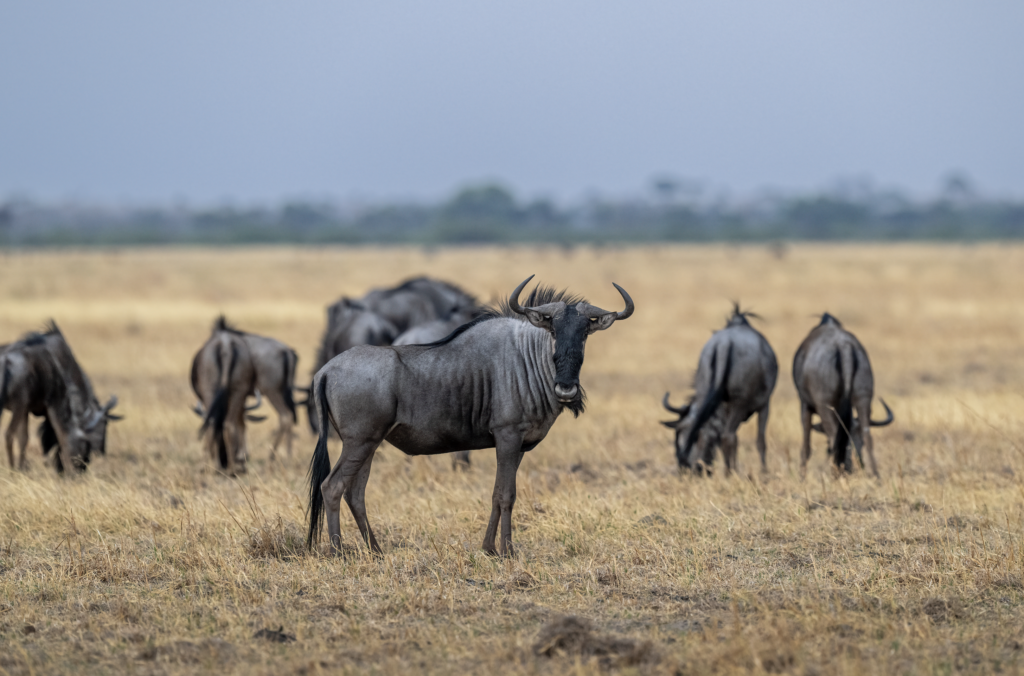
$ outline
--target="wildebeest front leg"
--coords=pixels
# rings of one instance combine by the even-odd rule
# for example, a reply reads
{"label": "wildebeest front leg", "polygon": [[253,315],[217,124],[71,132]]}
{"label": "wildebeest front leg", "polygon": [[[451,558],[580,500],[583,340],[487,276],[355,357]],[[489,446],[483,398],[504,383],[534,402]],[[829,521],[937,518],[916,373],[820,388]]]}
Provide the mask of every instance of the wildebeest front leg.
{"label": "wildebeest front leg", "polygon": [[759,454],[761,463],[761,472],[767,473],[766,458],[766,431],[769,415],[770,406],[766,403],[764,407],[758,411],[758,424],[756,444],[757,450]]}
{"label": "wildebeest front leg", "polygon": [[28,414],[15,410],[10,421],[5,436],[6,448],[11,470],[16,468],[15,462],[14,445],[16,440],[20,449],[20,454],[17,467],[22,470],[26,469],[26,449],[28,442]]}
{"label": "wildebeest front leg", "polygon": [[811,447],[810,443],[812,427],[812,410],[806,405],[801,405],[802,442],[801,451],[800,470],[801,478],[804,478],[806,474],[806,466],[811,453]]}
{"label": "wildebeest front leg", "polygon": [[[367,479],[369,474],[368,459],[375,451],[380,442],[344,442],[342,453],[331,472],[321,485],[327,519],[329,539],[334,553],[340,555],[341,549],[340,506],[342,498],[350,499],[347,494],[355,485],[357,477],[364,465],[367,465],[366,474]],[[353,513],[358,525],[359,518],[353,509]]]}
{"label": "wildebeest front leg", "polygon": [[516,474],[524,454],[521,450],[522,444],[522,433],[510,430],[496,433],[496,446],[497,466],[495,486],[492,496],[492,510],[483,543],[484,552],[493,556],[499,553],[495,546],[495,539],[499,522],[501,527],[501,554],[505,556],[514,556],[511,534],[511,514],[516,498]]}

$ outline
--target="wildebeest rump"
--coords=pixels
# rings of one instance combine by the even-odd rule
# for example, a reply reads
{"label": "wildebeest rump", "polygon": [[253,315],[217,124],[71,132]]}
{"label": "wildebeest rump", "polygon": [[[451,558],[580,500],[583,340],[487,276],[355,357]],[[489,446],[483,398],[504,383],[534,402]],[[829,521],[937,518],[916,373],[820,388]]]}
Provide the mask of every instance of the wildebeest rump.
{"label": "wildebeest rump", "polygon": [[[616,285],[627,305],[623,312],[606,312],[578,298],[539,287],[530,294],[526,307],[519,306],[519,295],[532,276],[518,286],[500,311],[482,316],[437,343],[421,346],[357,347],[335,358],[316,374],[312,393],[320,422],[320,435],[311,461],[308,546],[313,545],[321,529],[325,507],[331,544],[340,548],[340,502],[344,497],[365,541],[375,553],[381,551],[365,516],[364,493],[375,450],[384,439],[410,456],[496,447],[497,471],[491,513],[483,544],[485,552],[496,554],[495,537],[500,520],[502,553],[512,554],[511,513],[516,497],[516,473],[524,453],[539,444],[565,407],[577,415],[584,409],[584,394],[579,382],[587,336],[633,314],[634,305],[626,292]],[[344,441],[341,454],[332,471],[327,446],[328,420]]]}
{"label": "wildebeest rump", "polygon": [[878,471],[874,455],[870,427],[886,425],[892,422],[893,416],[888,406],[883,402],[888,418],[882,421],[874,421],[870,418],[874,384],[872,368],[866,351],[856,337],[844,328],[836,318],[825,312],[820,322],[803,341],[794,356],[793,377],[801,403],[801,420],[803,431],[801,454],[801,474],[806,473],[806,464],[811,452],[810,442],[813,415],[817,414],[821,420],[821,426],[829,441],[829,453],[836,465],[848,472],[852,471],[852,459],[849,449],[852,434],[856,446],[866,449],[872,473],[877,477]]}
{"label": "wildebeest rump", "polygon": [[102,407],[95,395],[91,382],[79,365],[59,328],[51,321],[45,332],[29,334],[21,340],[5,347],[0,355],[0,411],[6,408],[13,413],[5,437],[9,465],[15,466],[13,446],[16,439],[20,447],[19,468],[25,468],[25,454],[28,438],[28,417],[29,413],[45,418],[39,432],[44,454],[56,445],[59,451],[55,454],[54,465],[58,472],[69,466],[84,471],[93,451],[105,454],[107,423],[121,418],[110,411],[116,406],[117,398],[113,396]]}
{"label": "wildebeest rump", "polygon": [[769,403],[777,378],[778,367],[774,352],[765,338],[749,324],[747,317],[752,315],[740,311],[737,305],[723,330],[715,332],[702,349],[694,382],[695,393],[688,404],[680,408],[671,407],[668,393],[664,394],[663,407],[679,416],[679,420],[662,423],[675,431],[676,458],[680,468],[709,469],[713,461],[715,446],[721,446],[727,474],[736,467],[737,436],[736,431],[754,412],[758,413],[757,449],[760,457],[762,471],[766,469],[765,432],[769,415]]}
{"label": "wildebeest rump", "polygon": [[241,333],[229,326],[222,315],[215,323],[210,337],[193,358],[191,370],[191,385],[202,404],[205,413],[200,431],[207,454],[219,467],[230,475],[243,472],[248,454],[245,435],[245,400],[255,392],[256,376],[248,346]]}

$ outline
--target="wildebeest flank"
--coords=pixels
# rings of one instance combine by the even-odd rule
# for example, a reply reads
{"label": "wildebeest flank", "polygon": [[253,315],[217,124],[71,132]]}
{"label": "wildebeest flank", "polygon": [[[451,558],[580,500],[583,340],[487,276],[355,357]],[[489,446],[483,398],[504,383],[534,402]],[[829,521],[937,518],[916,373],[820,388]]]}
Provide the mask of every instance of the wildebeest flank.
{"label": "wildebeest flank", "polygon": [[[381,551],[366,518],[364,495],[375,450],[384,439],[410,456],[496,447],[497,467],[491,514],[482,545],[487,554],[496,554],[495,538],[500,521],[502,553],[512,553],[511,514],[516,497],[516,473],[524,454],[542,441],[564,407],[578,415],[584,409],[584,394],[579,382],[587,336],[631,315],[635,306],[625,291],[616,285],[627,305],[623,312],[606,312],[578,298],[538,287],[530,295],[525,308],[519,305],[519,296],[532,276],[518,286],[500,312],[486,314],[438,342],[423,346],[357,347],[336,357],[315,375],[313,393],[321,431],[311,462],[308,544],[311,548],[321,529],[325,507],[331,546],[340,547],[340,502],[344,497],[364,539],[375,553]],[[328,420],[344,442],[341,454],[332,471],[328,450]]]}

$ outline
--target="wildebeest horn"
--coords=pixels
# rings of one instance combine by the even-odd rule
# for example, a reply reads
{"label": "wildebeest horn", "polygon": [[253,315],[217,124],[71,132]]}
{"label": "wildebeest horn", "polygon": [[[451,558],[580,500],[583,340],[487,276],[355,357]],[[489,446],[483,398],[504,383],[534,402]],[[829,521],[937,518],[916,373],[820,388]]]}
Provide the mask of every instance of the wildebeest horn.
{"label": "wildebeest horn", "polygon": [[510,309],[519,314],[525,314],[525,310],[521,306],[518,301],[519,296],[527,284],[532,280],[535,275],[531,275],[521,283],[520,283],[509,297],[508,302]]}
{"label": "wildebeest horn", "polygon": [[191,409],[194,413],[200,417],[205,417],[205,410],[201,401],[197,401],[195,405]]}
{"label": "wildebeest horn", "polygon": [[635,307],[631,298],[625,290],[614,282],[613,285],[619,292],[626,304],[624,311],[616,313],[616,320],[623,320],[629,317],[633,314]]}
{"label": "wildebeest horn", "polygon": [[255,391],[256,403],[250,406],[246,406],[244,410],[246,411],[250,411],[258,409],[262,404],[262,396],[260,390],[256,389]]}
{"label": "wildebeest horn", "polygon": [[670,393],[666,392],[663,399],[663,407],[670,412],[682,415],[686,412],[687,407],[674,408],[670,405],[669,401]]}
{"label": "wildebeest horn", "polygon": [[887,414],[887,419],[880,421],[870,420],[870,426],[875,427],[879,427],[888,425],[893,422],[894,416],[891,410],[883,399],[879,398],[879,400],[885,409]]}

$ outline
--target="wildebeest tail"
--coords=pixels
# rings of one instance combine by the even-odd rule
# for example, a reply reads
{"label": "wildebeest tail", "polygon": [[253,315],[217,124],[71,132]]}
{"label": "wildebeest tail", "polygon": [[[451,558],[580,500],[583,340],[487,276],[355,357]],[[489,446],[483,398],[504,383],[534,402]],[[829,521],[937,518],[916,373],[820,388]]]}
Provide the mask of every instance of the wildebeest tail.
{"label": "wildebeest tail", "polygon": [[852,391],[854,378],[857,368],[857,362],[856,355],[852,346],[845,343],[836,349],[836,365],[840,375],[842,389],[838,407],[835,413],[839,420],[839,427],[833,448],[834,460],[837,466],[843,465],[850,467],[851,463],[848,456],[850,443],[850,432],[853,424],[852,411]]}
{"label": "wildebeest tail", "polygon": [[314,405],[317,412],[319,434],[317,443],[310,463],[309,472],[310,483],[309,492],[309,530],[307,540],[307,548],[312,550],[314,544],[317,540],[322,529],[324,511],[323,496],[321,490],[321,485],[327,478],[331,469],[328,448],[328,436],[329,426],[326,391],[326,375],[322,375],[314,384],[310,399],[314,401]]}
{"label": "wildebeest tail", "polygon": [[218,462],[222,468],[228,468],[228,458],[226,445],[223,432],[228,407],[229,391],[231,379],[237,358],[237,347],[232,343],[220,343],[217,350],[218,384],[213,401],[207,411],[200,429],[201,437],[211,425],[218,449]]}
{"label": "wildebeest tail", "polygon": [[286,350],[282,352],[283,364],[283,380],[281,393],[286,406],[292,417],[293,423],[297,423],[297,419],[296,404],[293,397],[293,383],[295,368],[297,361],[297,354],[292,350]]}
{"label": "wildebeest tail", "polygon": [[696,418],[687,435],[683,449],[677,449],[677,460],[682,467],[689,467],[689,457],[691,449],[696,442],[701,428],[713,415],[725,397],[729,374],[731,368],[732,342],[718,346],[711,358],[711,369],[710,386],[707,393],[698,410]]}

